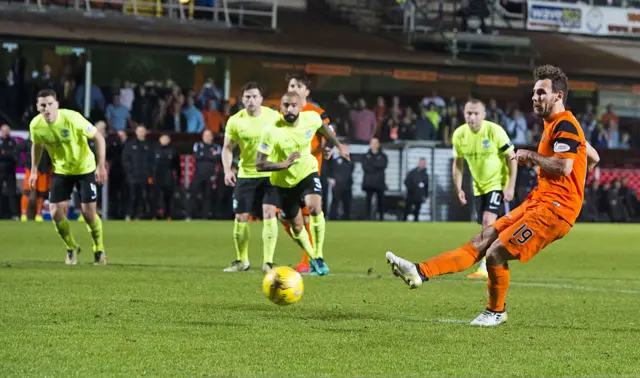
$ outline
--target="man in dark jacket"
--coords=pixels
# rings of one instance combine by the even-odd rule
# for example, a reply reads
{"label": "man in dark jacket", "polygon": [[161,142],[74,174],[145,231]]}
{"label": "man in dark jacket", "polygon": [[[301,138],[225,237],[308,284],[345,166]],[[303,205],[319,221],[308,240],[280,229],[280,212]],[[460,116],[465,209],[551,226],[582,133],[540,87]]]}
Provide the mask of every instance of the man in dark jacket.
{"label": "man in dark jacket", "polygon": [[210,218],[214,215],[212,205],[214,197],[214,185],[218,171],[220,170],[221,158],[221,146],[213,142],[213,134],[210,130],[205,130],[202,135],[202,141],[194,143],[193,151],[195,159],[195,170],[190,187],[191,216],[196,215],[196,208],[200,211],[204,210],[203,218]]}
{"label": "man in dark jacket", "polygon": [[372,213],[372,199],[375,194],[376,197],[378,219],[383,221],[383,208],[384,194],[386,187],[385,171],[388,163],[387,155],[380,150],[380,141],[376,138],[372,138],[370,142],[370,149],[364,156],[362,163],[364,174],[362,188],[366,195],[366,219],[373,220]]}
{"label": "man in dark jacket", "polygon": [[422,203],[427,199],[429,191],[429,177],[426,168],[426,158],[420,158],[417,167],[410,171],[407,175],[404,182],[407,189],[406,201],[403,221],[407,221],[409,213],[413,213],[415,222],[419,222],[419,216]]}
{"label": "man in dark jacket", "polygon": [[[0,218],[12,218],[17,219],[19,213],[17,199],[16,170],[18,159],[18,144],[16,140],[10,136],[11,131],[9,126],[5,124],[0,127]],[[8,211],[4,210],[5,196],[8,204]]]}
{"label": "man in dark jacket", "polygon": [[109,179],[108,184],[109,196],[109,217],[121,219],[125,217],[127,210],[128,203],[127,194],[128,188],[122,160],[123,152],[127,142],[128,137],[125,131],[119,131],[117,134],[117,139],[107,140],[107,159],[109,166]]}
{"label": "man in dark jacket", "polygon": [[176,184],[180,177],[180,163],[179,156],[171,144],[170,136],[165,134],[160,137],[158,146],[156,147],[154,157],[154,173],[153,177],[154,189],[155,194],[153,200],[154,205],[152,211],[154,216],[160,217],[160,200],[162,200],[164,207],[162,207],[164,218],[171,221],[171,213]]}
{"label": "man in dark jacket", "polygon": [[338,157],[330,157],[325,163],[327,168],[328,182],[332,192],[332,198],[329,215],[330,219],[334,220],[338,220],[338,207],[342,202],[343,212],[343,220],[351,220],[351,213],[352,191],[354,166],[353,162],[346,160],[338,155]]}
{"label": "man in dark jacket", "polygon": [[148,187],[149,183],[152,178],[153,170],[154,149],[146,139],[147,131],[144,126],[140,125],[135,128],[136,138],[128,142],[125,146],[122,155],[122,162],[129,189],[129,204],[125,220],[130,221],[132,216],[138,218],[138,206],[142,203],[144,209],[144,200],[148,195]]}

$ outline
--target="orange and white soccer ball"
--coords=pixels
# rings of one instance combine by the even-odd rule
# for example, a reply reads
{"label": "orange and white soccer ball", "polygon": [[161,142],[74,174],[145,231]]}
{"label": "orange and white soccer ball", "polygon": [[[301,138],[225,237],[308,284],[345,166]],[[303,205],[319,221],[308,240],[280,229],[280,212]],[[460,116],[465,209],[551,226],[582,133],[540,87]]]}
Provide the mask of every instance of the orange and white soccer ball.
{"label": "orange and white soccer ball", "polygon": [[278,305],[288,305],[299,301],[303,294],[304,290],[304,285],[302,277],[297,271],[287,266],[278,266],[280,267],[275,267],[265,275],[262,283],[264,292],[271,301]]}

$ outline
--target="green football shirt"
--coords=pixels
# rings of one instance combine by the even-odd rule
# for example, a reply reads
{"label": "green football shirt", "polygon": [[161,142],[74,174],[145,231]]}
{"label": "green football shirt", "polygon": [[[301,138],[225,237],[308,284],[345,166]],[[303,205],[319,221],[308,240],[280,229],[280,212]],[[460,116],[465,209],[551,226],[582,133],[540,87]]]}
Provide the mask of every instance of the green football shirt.
{"label": "green football shirt", "polygon": [[311,144],[317,130],[323,126],[323,121],[318,113],[314,111],[305,111],[299,113],[298,122],[296,126],[292,126],[281,118],[272,126],[264,131],[258,149],[258,151],[268,156],[270,161],[279,162],[285,161],[291,153],[298,152],[301,157],[295,161],[297,162],[285,170],[271,172],[271,176],[270,180],[273,185],[284,188],[288,188],[295,187],[298,183],[311,174],[318,171],[318,163],[311,150]]}
{"label": "green football shirt", "polygon": [[245,108],[231,117],[230,117],[226,125],[225,132],[225,138],[233,141],[239,144],[240,149],[239,178],[252,178],[269,177],[271,172],[258,172],[256,169],[256,158],[258,146],[263,131],[265,127],[270,126],[280,118],[279,113],[267,107],[262,106],[260,115],[256,117],[249,115]]}
{"label": "green football shirt", "polygon": [[87,138],[92,138],[97,131],[95,127],[79,113],[68,109],[58,109],[58,119],[52,123],[47,123],[42,115],[38,115],[30,122],[30,137],[32,142],[44,145],[51,159],[54,173],[66,175],[82,175],[96,171],[96,163],[95,156],[89,146]]}
{"label": "green football shirt", "polygon": [[457,158],[464,158],[467,162],[473,179],[474,195],[479,196],[493,191],[504,190],[508,182],[509,172],[505,158],[505,154],[514,148],[505,130],[500,125],[484,120],[479,132],[474,132],[467,124],[463,124],[455,130],[452,137],[453,151],[453,156]]}

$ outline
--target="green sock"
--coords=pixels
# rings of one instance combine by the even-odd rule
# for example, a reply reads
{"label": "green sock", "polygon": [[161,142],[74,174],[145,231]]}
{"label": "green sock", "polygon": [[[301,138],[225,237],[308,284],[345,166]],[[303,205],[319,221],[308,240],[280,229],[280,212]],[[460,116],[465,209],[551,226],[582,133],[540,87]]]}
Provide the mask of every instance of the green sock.
{"label": "green sock", "polygon": [[54,225],[57,232],[63,241],[68,251],[77,248],[77,245],[74,239],[70,229],[70,224],[67,218],[65,216],[61,221],[57,222],[54,221]]}
{"label": "green sock", "polygon": [[294,241],[308,254],[311,259],[317,258],[313,247],[312,247],[309,235],[303,226],[301,233],[296,235],[292,227],[291,231]]}
{"label": "green sock", "polygon": [[310,215],[310,228],[312,233],[313,241],[313,245],[315,253],[318,258],[323,258],[323,246],[325,234],[325,217],[322,211],[319,215]]}
{"label": "green sock", "polygon": [[90,232],[93,244],[93,251],[96,252],[100,251],[104,251],[103,238],[102,222],[100,216],[96,213],[93,224],[86,223],[88,231]]}
{"label": "green sock", "polygon": [[249,264],[249,258],[248,253],[250,234],[247,222],[240,222],[237,220],[235,220],[234,225],[234,229],[233,233],[234,239],[237,255],[237,260],[239,260],[246,264]]}
{"label": "green sock", "polygon": [[277,218],[271,218],[269,219],[264,219],[263,224],[263,231],[262,235],[263,239],[263,263],[273,263],[273,259],[277,242],[278,234],[278,225]]}

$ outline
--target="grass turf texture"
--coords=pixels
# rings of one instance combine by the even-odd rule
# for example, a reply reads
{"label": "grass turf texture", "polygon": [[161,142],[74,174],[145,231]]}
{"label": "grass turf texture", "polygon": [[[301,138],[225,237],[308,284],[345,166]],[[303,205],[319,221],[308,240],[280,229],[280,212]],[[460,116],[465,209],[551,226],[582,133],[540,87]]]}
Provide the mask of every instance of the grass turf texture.
{"label": "grass turf texture", "polygon": [[[83,224],[73,222],[74,237],[84,247],[79,266],[64,266],[64,250],[51,224],[1,222],[2,244],[0,259],[0,376],[228,376],[232,375],[309,376],[329,375],[352,376],[500,376],[639,376],[640,287],[637,225],[577,225],[566,238],[554,244],[527,264],[512,263],[512,283],[507,299],[510,322],[494,329],[474,328],[467,324],[486,307],[486,283],[465,279],[466,272],[427,282],[418,290],[410,291],[400,279],[392,279],[383,255],[387,249],[418,261],[466,242],[479,228],[476,224],[328,223],[325,253],[332,274],[327,277],[305,277],[305,295],[299,303],[283,308],[270,303],[261,290],[261,224],[253,224],[250,251],[251,273],[226,274],[221,271],[235,257],[230,222],[135,222],[129,224],[111,221],[104,224],[109,266],[93,266],[89,236]],[[275,261],[282,265],[297,264],[301,254],[281,229]]]}

